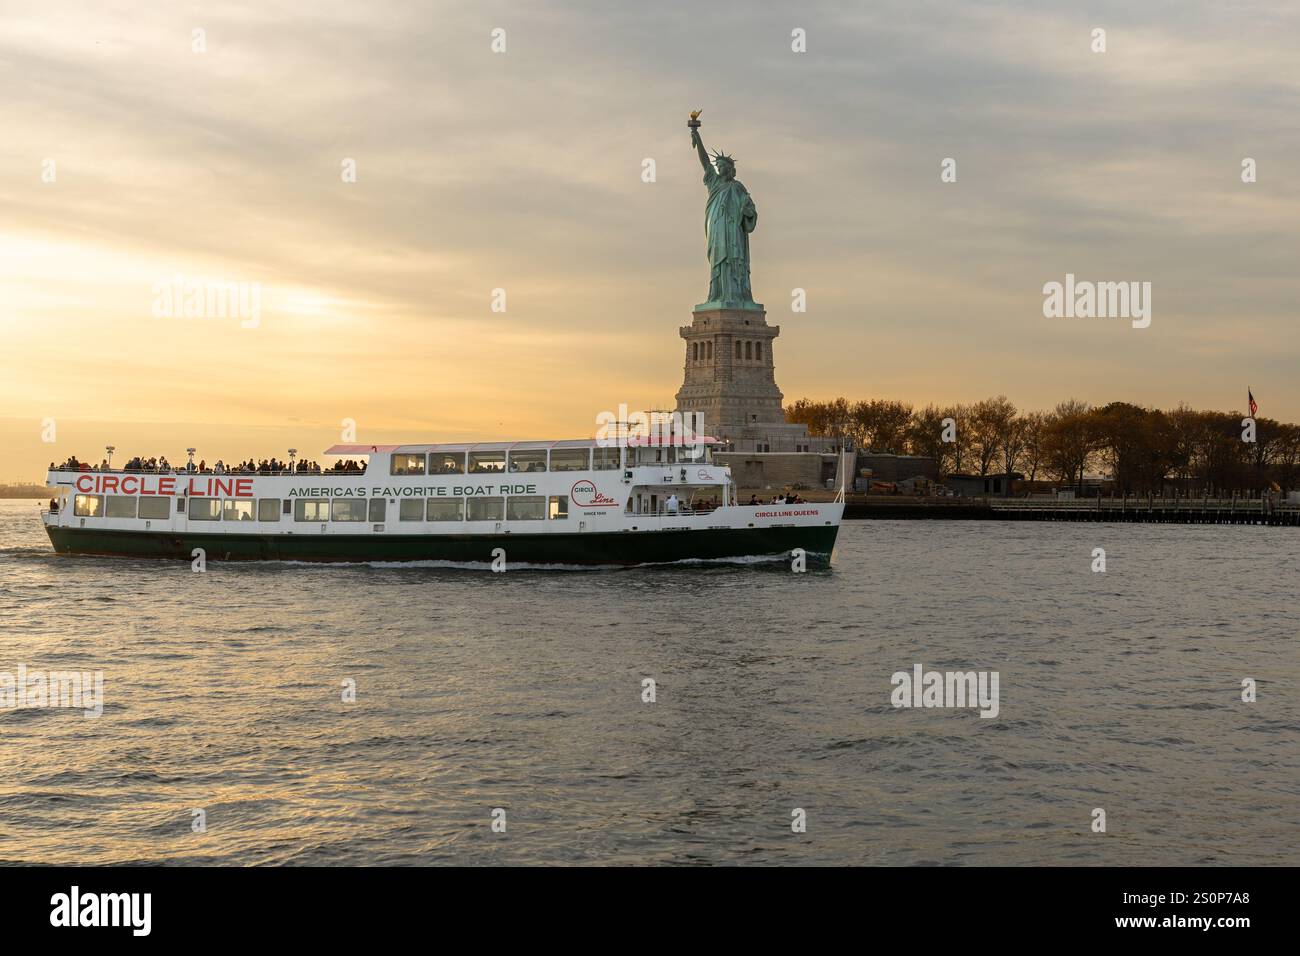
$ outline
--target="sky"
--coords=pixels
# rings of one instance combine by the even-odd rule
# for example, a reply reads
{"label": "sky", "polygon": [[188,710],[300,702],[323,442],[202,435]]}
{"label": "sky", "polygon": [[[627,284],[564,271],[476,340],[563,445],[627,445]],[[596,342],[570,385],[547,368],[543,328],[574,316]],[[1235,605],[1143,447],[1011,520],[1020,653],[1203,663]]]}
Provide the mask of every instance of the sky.
{"label": "sky", "polygon": [[[353,423],[357,442],[590,437],[601,410],[673,407],[686,353],[677,332],[708,289],[703,226],[706,193],[685,122],[700,107],[705,145],[731,153],[760,214],[751,242],[753,289],[781,332],[773,351],[784,396],[948,403],[1005,394],[1022,409],[1048,408],[1065,398],[1243,410],[1249,385],[1265,416],[1300,422],[1300,240],[1300,4],[1199,2],[553,3],[222,2],[0,2],[0,480],[39,480],[50,459],[163,454],[179,463],[190,445],[206,460],[319,453]],[[1078,280],[1151,282],[1152,324],[1140,330],[1123,318],[1045,318],[1043,285]],[[179,276],[186,282],[239,283],[261,305],[256,317],[168,314],[162,290]],[[956,160],[956,182],[941,181],[944,159]],[[1245,158],[1255,160],[1256,182],[1241,181]],[[807,311],[792,310],[794,289],[804,289]]]}

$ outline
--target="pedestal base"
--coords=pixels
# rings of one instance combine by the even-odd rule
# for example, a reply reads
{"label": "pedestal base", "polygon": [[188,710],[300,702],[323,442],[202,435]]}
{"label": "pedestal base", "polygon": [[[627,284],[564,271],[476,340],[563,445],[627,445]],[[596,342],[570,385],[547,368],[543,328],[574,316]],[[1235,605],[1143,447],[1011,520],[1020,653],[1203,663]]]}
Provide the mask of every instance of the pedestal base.
{"label": "pedestal base", "polygon": [[806,433],[805,427],[785,423],[782,405],[783,396],[774,379],[773,343],[781,328],[767,324],[765,311],[760,303],[728,305],[704,303],[694,309],[691,324],[678,330],[687,343],[683,385],[675,396],[679,412],[699,412],[703,417],[705,429],[711,436],[730,441],[737,449],[765,444],[795,446]]}

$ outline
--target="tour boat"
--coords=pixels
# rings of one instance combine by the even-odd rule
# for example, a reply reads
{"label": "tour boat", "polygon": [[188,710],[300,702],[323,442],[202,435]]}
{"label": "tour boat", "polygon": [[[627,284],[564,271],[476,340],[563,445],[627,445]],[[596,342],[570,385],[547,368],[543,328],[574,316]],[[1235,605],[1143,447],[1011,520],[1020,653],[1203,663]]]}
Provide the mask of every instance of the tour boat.
{"label": "tour boat", "polygon": [[442,562],[493,565],[597,566],[803,556],[810,562],[829,563],[844,509],[842,489],[834,502],[755,505],[739,502],[729,467],[714,463],[712,438],[681,446],[666,435],[623,438],[618,444],[587,440],[388,445],[338,444],[323,453],[364,462],[354,471],[215,472],[187,466],[162,473],[128,469],[52,469],[47,480],[59,495],[42,520],[58,553],[187,559],[331,562]]}

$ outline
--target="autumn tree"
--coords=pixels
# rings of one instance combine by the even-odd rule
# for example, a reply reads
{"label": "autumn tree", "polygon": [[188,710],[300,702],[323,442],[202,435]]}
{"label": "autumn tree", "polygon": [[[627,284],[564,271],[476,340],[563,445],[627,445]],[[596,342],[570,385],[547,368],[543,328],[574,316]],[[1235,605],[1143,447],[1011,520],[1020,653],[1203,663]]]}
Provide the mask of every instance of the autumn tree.
{"label": "autumn tree", "polygon": [[971,451],[979,466],[979,475],[984,476],[990,474],[990,468],[999,457],[1004,447],[1004,439],[1016,414],[1016,407],[1003,395],[977,402],[970,410]]}
{"label": "autumn tree", "polygon": [[1094,439],[1092,423],[1089,415],[1090,405],[1072,398],[1057,405],[1046,422],[1043,439],[1043,457],[1048,471],[1060,481],[1072,484],[1081,491],[1085,470],[1094,452]]}
{"label": "autumn tree", "polygon": [[1043,440],[1047,419],[1047,415],[1039,410],[1027,414],[1020,418],[1020,466],[1029,481],[1035,481],[1043,462]]}

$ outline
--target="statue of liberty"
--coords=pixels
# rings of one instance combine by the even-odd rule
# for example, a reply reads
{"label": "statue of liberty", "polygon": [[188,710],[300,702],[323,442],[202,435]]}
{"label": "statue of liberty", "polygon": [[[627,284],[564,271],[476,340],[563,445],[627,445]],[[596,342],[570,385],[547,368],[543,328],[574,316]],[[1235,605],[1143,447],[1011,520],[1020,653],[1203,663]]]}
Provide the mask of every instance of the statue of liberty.
{"label": "statue of liberty", "polygon": [[749,251],[749,234],[756,228],[757,214],[753,200],[744,185],[735,179],[736,165],[730,156],[715,151],[712,163],[700,137],[697,110],[688,124],[704,173],[704,182],[708,189],[705,227],[707,255],[711,268],[708,304],[734,308],[759,308],[753,300],[750,282]]}

